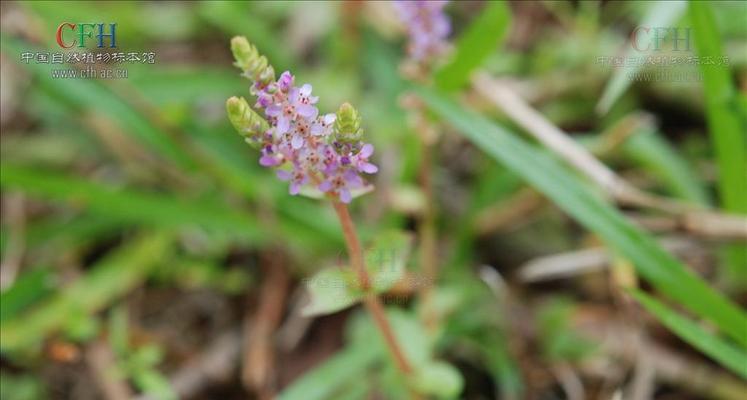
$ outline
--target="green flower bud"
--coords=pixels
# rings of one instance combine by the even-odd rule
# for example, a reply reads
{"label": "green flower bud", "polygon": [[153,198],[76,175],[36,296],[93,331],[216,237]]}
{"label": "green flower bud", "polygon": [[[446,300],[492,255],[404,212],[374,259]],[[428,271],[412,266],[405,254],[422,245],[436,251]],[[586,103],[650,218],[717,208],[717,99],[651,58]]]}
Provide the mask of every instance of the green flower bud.
{"label": "green flower bud", "polygon": [[247,143],[257,147],[262,135],[270,128],[267,121],[255,112],[244,98],[238,98],[234,96],[228,99],[226,103],[227,114],[232,124],[239,134],[246,138]]}
{"label": "green flower bud", "polygon": [[361,117],[357,110],[350,104],[346,102],[341,105],[336,115],[336,119],[334,127],[334,131],[335,139],[340,142],[354,142],[358,141],[362,138],[363,132],[361,126]]}
{"label": "green flower bud", "polygon": [[231,39],[231,49],[236,61],[235,64],[238,67],[251,79],[265,85],[275,81],[275,75],[273,67],[269,63],[266,57],[259,54],[257,48],[253,45],[243,36],[237,36]]}

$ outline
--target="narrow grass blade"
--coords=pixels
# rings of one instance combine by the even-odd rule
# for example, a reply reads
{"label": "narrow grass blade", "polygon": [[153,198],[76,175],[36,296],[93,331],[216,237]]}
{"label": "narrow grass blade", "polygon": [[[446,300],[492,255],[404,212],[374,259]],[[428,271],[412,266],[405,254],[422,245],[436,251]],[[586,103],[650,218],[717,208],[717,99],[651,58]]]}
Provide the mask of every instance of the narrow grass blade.
{"label": "narrow grass blade", "polygon": [[162,233],[153,233],[142,235],[119,248],[99,262],[83,277],[48,300],[24,315],[4,322],[0,328],[0,350],[7,351],[31,349],[40,342],[49,333],[62,327],[69,316],[78,313],[90,314],[103,308],[110,302],[140,284],[152,268],[159,264],[170,247],[171,241],[170,236]]}
{"label": "narrow grass blade", "polygon": [[477,113],[466,110],[445,95],[436,91],[420,87],[416,89],[425,103],[437,114],[453,125],[465,136],[489,155],[525,180],[580,223],[598,235],[610,246],[632,261],[640,274],[660,291],[683,305],[699,316],[710,319],[723,331],[747,347],[747,339],[743,328],[747,325],[747,317],[741,308],[721,295],[667,252],[650,236],[625,219],[617,210],[607,203],[565,166],[527,143],[509,131],[493,123]]}
{"label": "narrow grass blade", "polygon": [[645,168],[659,179],[669,190],[673,195],[697,204],[708,205],[708,197],[704,187],[697,178],[697,174],[684,158],[680,156],[666,139],[653,130],[643,130],[633,135],[627,139],[622,147],[623,152],[630,158]]}
{"label": "narrow grass blade", "polygon": [[682,339],[744,379],[747,379],[747,352],[738,348],[709,332],[696,323],[680,315],[657,300],[641,291],[635,291],[631,294],[652,314],[664,325]]}
{"label": "narrow grass blade", "polygon": [[[747,117],[740,107],[740,99],[731,76],[729,65],[720,64],[723,55],[721,39],[709,2],[691,1],[689,7],[689,14],[698,55],[702,61],[699,66],[702,73],[708,126],[715,153],[719,174],[718,186],[721,204],[728,211],[747,214]],[[736,245],[728,248],[727,261],[729,280],[736,281],[736,287],[747,287],[747,245]],[[708,58],[715,62],[707,63]]]}
{"label": "narrow grass blade", "polygon": [[443,90],[456,90],[469,82],[470,73],[482,63],[486,57],[496,50],[498,45],[507,34],[511,19],[510,10],[506,2],[502,1],[492,1],[487,3],[481,13],[460,37],[457,42],[451,61],[438,70],[435,75],[436,85]]}
{"label": "narrow grass blade", "polygon": [[0,184],[3,188],[12,187],[46,198],[82,205],[94,213],[111,217],[124,221],[141,223],[145,225],[171,228],[196,224],[206,227],[225,231],[258,241],[267,240],[268,232],[260,229],[256,220],[247,213],[235,212],[223,205],[205,201],[187,201],[180,197],[136,191],[131,189],[117,189],[78,178],[67,176],[54,172],[37,170],[2,163],[0,170]]}
{"label": "narrow grass blade", "polygon": [[[640,68],[639,63],[633,66],[616,69],[606,86],[596,109],[599,114],[606,114],[614,104],[630,85],[632,81],[628,76],[636,73]],[[672,25],[685,13],[686,5],[685,1],[658,1],[651,4],[650,8],[645,17],[639,26],[644,27],[664,27]],[[635,56],[638,52],[627,42],[628,49],[623,56],[624,59]]]}

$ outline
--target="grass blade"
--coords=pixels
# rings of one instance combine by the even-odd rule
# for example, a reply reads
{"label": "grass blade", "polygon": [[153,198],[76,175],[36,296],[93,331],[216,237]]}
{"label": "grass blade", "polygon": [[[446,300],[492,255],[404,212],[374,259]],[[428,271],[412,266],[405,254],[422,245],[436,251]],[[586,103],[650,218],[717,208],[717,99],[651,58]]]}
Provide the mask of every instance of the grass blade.
{"label": "grass blade", "polygon": [[741,377],[747,380],[747,352],[734,346],[710,333],[694,322],[680,315],[657,300],[640,291],[635,291],[631,294],[652,314],[664,325],[682,339]]}
{"label": "grass blade", "polygon": [[450,62],[439,69],[435,75],[436,85],[443,90],[456,90],[468,83],[470,73],[482,63],[486,57],[496,50],[497,46],[507,34],[511,18],[510,10],[505,1],[492,1],[487,3],[484,10],[457,40],[456,48]]}
{"label": "grass blade", "polygon": [[636,133],[627,139],[621,148],[627,156],[645,168],[660,179],[667,187],[672,194],[680,198],[702,205],[708,205],[708,197],[704,187],[699,181],[695,172],[690,166],[661,135],[654,131],[648,129]]}
{"label": "grass blade", "polygon": [[[615,69],[611,78],[608,82],[598,103],[596,109],[599,114],[606,114],[625,91],[630,86],[633,81],[628,76],[636,73],[640,68],[639,63],[629,67]],[[685,12],[687,4],[683,1],[657,1],[651,5],[649,10],[639,26],[646,27],[660,27],[669,26],[676,22]],[[628,49],[623,56],[623,60],[635,55],[636,50],[626,42]]]}
{"label": "grass blade", "polygon": [[0,329],[0,348],[3,352],[30,348],[40,342],[46,334],[62,327],[69,316],[79,313],[90,314],[99,310],[111,301],[124,294],[139,284],[147,275],[151,268],[159,264],[170,247],[171,240],[167,235],[159,233],[143,235],[121,247],[101,261],[80,279],[49,300],[28,313],[3,323]]}
{"label": "grass blade", "polygon": [[103,185],[53,172],[37,170],[3,163],[0,169],[0,185],[4,188],[13,187],[47,198],[85,205],[92,212],[129,222],[135,222],[147,225],[170,228],[194,224],[230,232],[252,240],[261,241],[267,238],[267,232],[260,229],[257,222],[247,213],[234,212],[222,204],[215,204],[207,201],[191,202],[180,198],[126,189],[116,189]]}
{"label": "grass blade", "polygon": [[536,149],[515,135],[476,113],[466,110],[442,93],[421,87],[416,89],[429,108],[449,122],[476,145],[496,160],[521,177],[580,223],[598,235],[609,245],[631,260],[640,274],[660,291],[683,305],[699,316],[712,320],[722,330],[747,347],[747,337],[744,333],[744,328],[747,324],[747,316],[739,307],[713,289],[660,247],[654,239],[625,219],[620,213],[601,198],[562,164],[543,152]]}
{"label": "grass blade", "polygon": [[[730,73],[729,65],[718,65],[717,61],[710,65],[702,61],[699,65],[703,78],[703,85],[708,125],[719,173],[718,187],[722,206],[728,211],[747,214],[747,136],[747,116],[740,111],[740,101]],[[689,13],[698,56],[703,60],[710,58],[720,60],[723,55],[721,40],[710,4],[706,2],[690,2]],[[738,282],[736,286],[747,287],[747,245],[736,245],[728,248],[727,263],[730,280]]]}

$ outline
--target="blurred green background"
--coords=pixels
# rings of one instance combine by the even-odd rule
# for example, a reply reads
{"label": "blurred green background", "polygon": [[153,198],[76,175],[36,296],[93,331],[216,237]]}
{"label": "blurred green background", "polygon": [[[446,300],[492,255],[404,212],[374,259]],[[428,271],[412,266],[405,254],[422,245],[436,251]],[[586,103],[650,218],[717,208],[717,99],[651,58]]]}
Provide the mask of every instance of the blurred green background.
{"label": "blurred green background", "polygon": [[[290,68],[298,82],[312,83],[321,111],[331,112],[346,100],[360,109],[368,140],[376,144],[377,190],[353,204],[363,239],[385,228],[412,228],[424,201],[418,186],[419,142],[398,102],[408,86],[400,76],[404,37],[393,9],[385,2],[7,2],[2,3],[1,167],[2,217],[0,236],[2,263],[0,390],[4,399],[100,399],[102,389],[95,388],[98,349],[114,358],[104,361],[136,392],[160,398],[186,397],[173,385],[174,374],[252,316],[266,273],[261,266],[266,256],[282,259],[292,281],[288,304],[296,304],[302,278],[326,265],[339,263],[344,242],[331,208],[315,200],[287,195],[287,186],[258,165],[256,153],[242,142],[225,118],[224,100],[233,95],[248,96],[248,82],[234,69],[228,43],[233,35],[246,35],[280,72]],[[469,310],[449,320],[438,346],[466,377],[465,398],[491,398],[492,393],[550,399],[560,390],[550,372],[537,367],[558,359],[573,363],[595,348],[569,328],[571,315],[608,311],[619,301],[605,291],[604,277],[528,286],[513,286],[516,269],[536,257],[587,247],[599,242],[513,174],[446,127],[437,148],[439,162],[433,171],[440,214],[445,309]],[[609,113],[596,112],[612,70],[597,63],[597,57],[619,55],[631,28],[643,22],[653,6],[647,2],[511,2],[512,26],[504,43],[482,63],[485,71],[519,80],[524,94],[546,117],[596,151],[599,157],[632,182],[653,192],[701,204],[716,204],[716,172],[706,128],[701,82],[635,82],[610,103]],[[54,79],[50,64],[22,63],[22,52],[58,52],[54,33],[61,22],[117,22],[118,51],[155,52],[156,64],[125,64],[127,79]],[[352,322],[343,340],[346,314],[315,320],[302,344],[283,352],[276,364],[278,385],[284,387],[358,335]],[[740,2],[718,2],[713,8],[744,108],[747,79],[747,6]],[[503,316],[516,314],[478,279],[481,264],[493,266],[506,278],[522,307],[530,308],[537,342],[516,344]],[[247,398],[234,367],[190,394],[188,398]],[[640,112],[655,117],[657,124],[608,152],[604,147],[620,119]],[[456,38],[485,6],[482,2],[455,2],[448,7]],[[361,398],[387,376],[353,386],[325,376],[315,380],[344,388],[331,398]],[[727,290],[732,279],[711,268],[721,248],[706,242],[707,253],[694,265]],[[506,226],[490,226],[490,216],[526,201],[528,195],[538,203]],[[370,365],[368,355],[350,351],[339,370],[360,371]],[[484,102],[465,96],[472,105],[502,124],[513,125]],[[688,390],[673,384],[670,398],[691,398]],[[688,26],[681,11],[664,24]],[[610,392],[597,382],[599,394]]]}

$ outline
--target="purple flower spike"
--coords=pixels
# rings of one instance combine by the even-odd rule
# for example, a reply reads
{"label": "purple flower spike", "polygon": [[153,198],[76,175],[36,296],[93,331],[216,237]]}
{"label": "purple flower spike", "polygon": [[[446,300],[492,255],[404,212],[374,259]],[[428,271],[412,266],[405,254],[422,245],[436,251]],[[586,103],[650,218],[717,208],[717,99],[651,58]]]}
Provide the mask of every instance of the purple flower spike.
{"label": "purple flower spike", "polygon": [[[276,174],[279,179],[289,183],[288,190],[291,195],[299,194],[304,185],[314,183],[319,190],[345,203],[352,201],[352,190],[366,185],[359,173],[374,173],[379,169],[367,160],[373,153],[373,145],[363,143],[356,139],[342,144],[337,142],[335,132],[339,126],[350,126],[349,115],[345,113],[320,114],[315,105],[318,101],[318,97],[312,95],[313,87],[309,84],[304,84],[299,87],[294,86],[294,76],[288,71],[284,71],[276,81],[252,84],[252,93],[257,96],[256,108],[263,110],[270,128],[257,139],[262,150],[259,162],[261,166],[277,168]],[[345,104],[347,112],[355,112],[351,105]],[[350,132],[360,131],[356,124]],[[359,124],[359,116],[355,122]]]}

